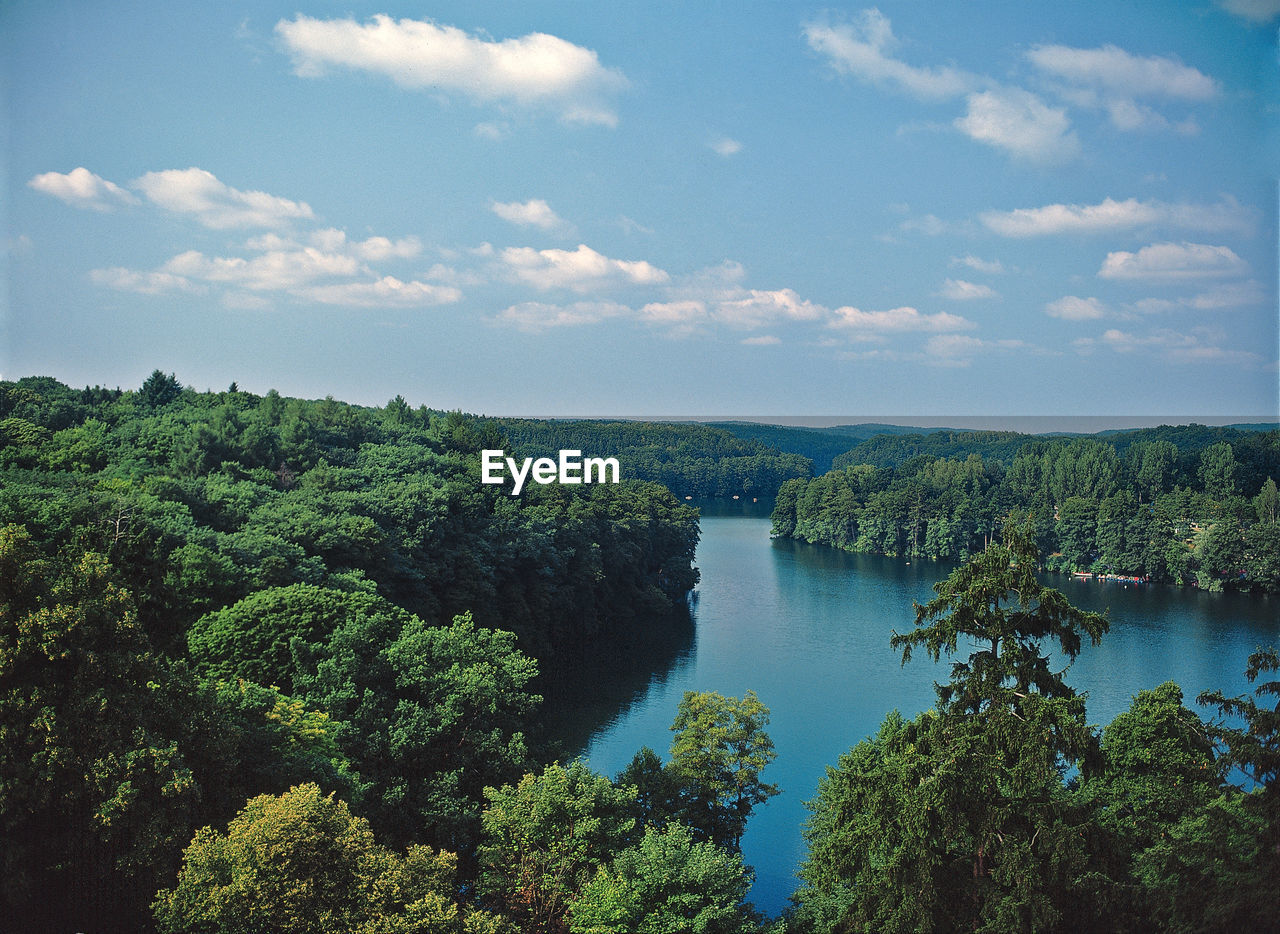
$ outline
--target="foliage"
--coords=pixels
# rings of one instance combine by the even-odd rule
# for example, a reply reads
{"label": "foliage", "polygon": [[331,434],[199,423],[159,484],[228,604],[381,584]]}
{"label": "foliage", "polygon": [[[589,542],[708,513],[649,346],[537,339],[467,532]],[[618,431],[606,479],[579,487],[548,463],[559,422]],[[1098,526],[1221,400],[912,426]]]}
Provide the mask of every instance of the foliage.
{"label": "foliage", "polygon": [[263,684],[276,684],[293,692],[296,670],[294,640],[303,645],[322,644],[339,628],[356,628],[371,633],[398,632],[411,616],[375,594],[343,591],[306,584],[294,584],[287,587],[269,588],[254,593],[232,605],[199,618],[192,626],[187,637],[192,660],[200,671],[214,678],[247,680]]}
{"label": "foliage", "polygon": [[454,897],[455,856],[414,845],[402,856],[377,844],[367,822],[351,814],[346,804],[312,784],[297,786],[280,795],[253,797],[229,824],[225,834],[206,826],[198,832],[184,853],[184,864],[175,887],[158,892],[153,908],[161,932],[205,931],[211,934],[327,934],[338,930],[355,934],[430,934],[497,932],[505,928],[497,919],[458,905]]}
{"label": "foliage", "polygon": [[1052,570],[1104,573],[1218,589],[1234,587],[1280,592],[1280,535],[1275,530],[1280,500],[1270,476],[1280,474],[1280,432],[1182,426],[1066,440],[1021,435],[985,436],[981,433],[876,437],[834,460],[833,469],[821,477],[792,479],[780,487],[773,514],[773,534],[860,551],[913,558],[962,558],[986,547],[1011,511],[1034,515],[1039,546]]}
{"label": "foliage", "polygon": [[748,820],[755,806],[778,794],[778,787],[761,779],[761,772],[776,756],[772,741],[764,729],[769,721],[769,710],[751,690],[741,698],[724,696],[716,692],[685,692],[671,728],[674,733],[669,769],[681,786],[681,815],[694,831],[697,839],[738,850]]}
{"label": "foliage", "polygon": [[676,823],[660,831],[649,827],[638,845],[620,852],[608,866],[602,866],[570,906],[570,931],[581,934],[752,934],[758,927],[744,902],[752,879],[739,856],[705,842],[696,842],[688,829]]}
{"label": "foliage", "polygon": [[171,728],[169,704],[176,699],[165,670],[150,653],[129,593],[114,582],[107,558],[92,552],[66,557],[42,553],[25,527],[0,525],[0,739],[0,838],[4,839],[0,911],[5,917],[26,919],[32,931],[107,923],[126,926],[169,865],[168,834],[174,825],[187,831],[199,792]]}
{"label": "foliage", "polygon": [[642,422],[579,421],[538,421],[522,419],[497,419],[488,423],[505,435],[521,456],[553,456],[560,449],[581,449],[585,456],[617,456],[626,477],[660,483],[680,497],[771,496],[785,480],[812,475],[812,461],[806,456],[778,451],[761,441],[722,428],[690,423],[673,424]]}
{"label": "foliage", "polygon": [[939,596],[916,610],[916,630],[891,638],[906,662],[918,646],[935,658],[956,653],[961,640],[977,647],[966,660],[953,663],[950,683],[937,686],[939,705],[908,723],[895,714],[886,719],[877,738],[858,744],[822,781],[806,833],[811,851],[800,873],[804,883],[796,896],[800,914],[812,930],[1077,930],[1096,912],[1091,855],[1085,841],[1089,815],[1070,799],[1061,781],[1067,765],[1081,765],[1092,751],[1093,738],[1086,725],[1084,705],[1042,654],[1041,640],[1052,640],[1069,659],[1079,654],[1082,634],[1096,642],[1107,627],[1104,618],[1074,608],[1058,593],[1035,581],[1036,553],[1029,525],[1005,528],[1005,542],[973,557],[935,588]]}
{"label": "foliage", "polygon": [[476,844],[484,786],[512,781],[531,765],[522,729],[541,698],[525,690],[536,675],[536,663],[518,651],[511,633],[477,628],[468,613],[455,618],[450,627],[434,628],[411,616],[402,624],[390,614],[348,616],[324,643],[310,646],[297,682],[300,695],[341,723],[337,733],[339,744],[369,785],[363,805],[379,834],[399,846],[414,840],[457,851],[470,849]]}
{"label": "foliage", "polygon": [[569,905],[601,866],[630,842],[637,826],[631,814],[636,795],[631,787],[617,787],[578,761],[566,768],[552,763],[539,774],[526,774],[517,784],[485,789],[488,805],[483,813],[484,841],[480,850],[482,869],[479,886],[486,897],[506,914],[517,920],[523,932],[565,932]]}

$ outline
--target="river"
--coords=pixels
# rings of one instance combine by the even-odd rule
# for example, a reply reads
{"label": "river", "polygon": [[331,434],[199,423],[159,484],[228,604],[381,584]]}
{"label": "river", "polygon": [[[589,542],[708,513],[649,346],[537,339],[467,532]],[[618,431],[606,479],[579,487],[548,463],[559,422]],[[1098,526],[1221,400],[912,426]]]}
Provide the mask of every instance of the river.
{"label": "river", "polygon": [[[581,755],[594,770],[613,777],[644,744],[667,757],[677,705],[685,691],[714,691],[737,696],[753,689],[773,713],[768,729],[778,755],[762,776],[783,790],[753,814],[742,844],[745,859],[757,872],[750,899],[767,915],[780,914],[797,883],[794,873],[805,852],[801,829],[820,777],[854,744],[876,731],[885,714],[895,708],[910,717],[934,703],[933,681],[946,679],[949,663],[934,664],[922,653],[904,667],[888,642],[892,630],[908,631],[914,622],[913,601],[927,602],[933,587],[954,565],[859,555],[788,540],[770,541],[768,511],[763,504],[703,504],[702,535],[696,558],[702,574],[687,624],[667,624],[574,662],[573,676],[547,692],[547,725],[569,756]],[[1086,646],[1066,678],[1078,691],[1088,691],[1089,722],[1103,725],[1128,706],[1134,693],[1173,679],[1181,685],[1189,707],[1198,693],[1209,688],[1243,694],[1249,687],[1243,673],[1248,655],[1259,645],[1280,643],[1280,600],[1161,587],[1082,581],[1055,575],[1047,579],[1079,607],[1106,612],[1112,628],[1099,647]]]}

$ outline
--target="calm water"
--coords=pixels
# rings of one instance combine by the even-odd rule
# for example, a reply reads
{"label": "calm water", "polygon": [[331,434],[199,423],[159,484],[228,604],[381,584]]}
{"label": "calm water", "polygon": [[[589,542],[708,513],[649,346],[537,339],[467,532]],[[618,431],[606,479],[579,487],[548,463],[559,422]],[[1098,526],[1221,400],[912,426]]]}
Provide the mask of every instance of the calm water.
{"label": "calm water", "polygon": [[[877,728],[886,713],[895,708],[910,717],[934,702],[933,681],[944,679],[949,667],[919,656],[904,668],[887,643],[892,631],[912,628],[912,601],[928,601],[932,585],[953,566],[860,555],[789,541],[770,541],[767,508],[705,505],[697,560],[702,576],[689,622],[666,624],[602,655],[573,660],[572,677],[547,692],[548,727],[572,755],[581,754],[595,770],[611,776],[623,769],[642,745],[667,755],[677,703],[687,689],[737,695],[753,689],[773,713],[768,730],[779,754],[763,775],[783,792],[754,813],[743,841],[744,856],[757,872],[751,900],[766,914],[779,914],[796,884],[794,873],[805,852],[800,829],[824,768]],[[1056,575],[1049,580],[1079,607],[1108,612],[1112,628],[1099,647],[1086,647],[1067,677],[1076,690],[1088,691],[1089,721],[1103,725],[1128,706],[1133,694],[1171,679],[1181,684],[1189,705],[1202,689],[1245,692],[1245,660],[1257,645],[1280,642],[1280,602],[1167,588],[1080,582]]]}

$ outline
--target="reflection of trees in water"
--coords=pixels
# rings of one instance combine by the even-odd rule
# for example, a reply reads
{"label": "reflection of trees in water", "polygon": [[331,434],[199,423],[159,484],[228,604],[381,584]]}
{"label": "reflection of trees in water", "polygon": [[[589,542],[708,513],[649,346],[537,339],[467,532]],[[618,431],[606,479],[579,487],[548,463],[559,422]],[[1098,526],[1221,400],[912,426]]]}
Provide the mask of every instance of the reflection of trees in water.
{"label": "reflection of trees in water", "polygon": [[684,606],[669,614],[639,619],[640,624],[582,646],[564,648],[555,657],[539,661],[541,673],[531,689],[544,696],[538,734],[532,737],[542,760],[581,756],[595,732],[625,715],[632,705],[644,699],[652,685],[665,683],[691,659],[694,644],[696,593],[693,598],[694,609]]}

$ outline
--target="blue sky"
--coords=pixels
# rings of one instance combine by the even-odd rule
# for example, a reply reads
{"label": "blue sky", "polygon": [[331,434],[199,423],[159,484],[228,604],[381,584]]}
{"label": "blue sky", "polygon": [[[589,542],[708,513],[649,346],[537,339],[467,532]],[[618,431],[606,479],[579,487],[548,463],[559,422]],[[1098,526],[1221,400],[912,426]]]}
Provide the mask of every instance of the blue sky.
{"label": "blue sky", "polygon": [[244,388],[378,404],[399,393],[412,403],[496,414],[792,415],[1277,415],[1277,245],[1277,0],[1050,4],[894,2],[875,6],[795,3],[214,3],[141,3],[6,3],[0,11],[5,123],[4,282],[0,374],[134,388],[157,366],[199,389]]}

